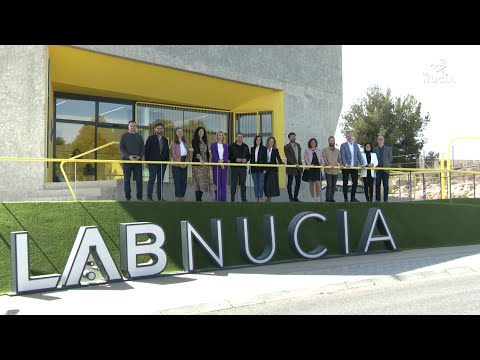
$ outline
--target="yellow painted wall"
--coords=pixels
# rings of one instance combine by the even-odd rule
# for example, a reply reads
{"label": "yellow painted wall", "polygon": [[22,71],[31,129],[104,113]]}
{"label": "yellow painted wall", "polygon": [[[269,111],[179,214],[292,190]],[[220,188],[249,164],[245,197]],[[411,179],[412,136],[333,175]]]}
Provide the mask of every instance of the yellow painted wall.
{"label": "yellow painted wall", "polygon": [[[231,110],[236,113],[242,113],[266,111],[273,111],[272,130],[274,136],[281,156],[284,160],[285,156],[283,149],[285,144],[284,117],[284,91],[275,91],[273,93],[257,97]],[[285,187],[285,170],[280,167],[279,176],[279,181],[281,188]]]}
{"label": "yellow painted wall", "polygon": [[276,90],[255,86],[185,71],[88,51],[66,46],[50,46],[50,55],[52,62],[52,82],[55,91],[141,101],[202,107],[223,110],[230,110],[261,96],[276,92]]}

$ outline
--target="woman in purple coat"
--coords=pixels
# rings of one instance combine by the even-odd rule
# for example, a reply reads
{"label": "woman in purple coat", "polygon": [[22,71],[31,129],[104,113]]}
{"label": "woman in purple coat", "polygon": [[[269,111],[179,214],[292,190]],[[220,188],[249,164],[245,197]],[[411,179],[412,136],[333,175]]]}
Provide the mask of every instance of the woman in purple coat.
{"label": "woman in purple coat", "polygon": [[[213,181],[217,188],[215,192],[215,197],[216,201],[222,202],[226,202],[226,184],[228,167],[221,165],[219,166],[213,166]],[[211,162],[216,163],[224,163],[228,162],[229,154],[228,150],[228,146],[224,143],[224,139],[225,135],[221,130],[216,135],[216,142],[211,143],[211,151],[212,157]]]}

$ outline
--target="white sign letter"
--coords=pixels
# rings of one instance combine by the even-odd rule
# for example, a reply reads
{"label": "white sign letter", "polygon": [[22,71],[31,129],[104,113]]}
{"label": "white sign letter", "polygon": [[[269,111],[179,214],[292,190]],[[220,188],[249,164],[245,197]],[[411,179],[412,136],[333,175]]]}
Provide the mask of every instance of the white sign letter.
{"label": "white sign letter", "polygon": [[[165,241],[165,235],[163,229],[158,225],[146,222],[140,222],[136,223],[124,223],[120,224],[120,231],[121,269],[124,275],[129,278],[135,278],[156,275],[162,272],[165,268],[167,264],[167,257],[165,251],[161,248]],[[137,255],[149,255],[151,259],[147,262],[137,264]],[[145,241],[137,244],[137,235],[147,235],[150,237]]]}

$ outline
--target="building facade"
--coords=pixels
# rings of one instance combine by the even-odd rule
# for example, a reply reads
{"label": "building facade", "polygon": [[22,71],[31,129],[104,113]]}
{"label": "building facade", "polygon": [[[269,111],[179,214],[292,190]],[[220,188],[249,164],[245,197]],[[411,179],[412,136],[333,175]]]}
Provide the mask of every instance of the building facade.
{"label": "building facade", "polygon": [[[282,156],[288,132],[297,132],[297,140],[304,149],[310,137],[318,138],[319,146],[325,146],[328,136],[334,134],[342,107],[342,60],[341,46],[293,45],[75,45],[68,46],[25,45],[0,45],[0,98],[2,102],[0,117],[3,130],[0,134],[4,158],[68,158],[120,139],[130,120],[136,120],[144,139],[153,132],[155,122],[165,123],[166,136],[172,140],[175,127],[182,127],[189,142],[197,125],[207,129],[209,143],[215,140],[216,131],[225,131],[229,143],[233,142],[236,131],[245,134],[245,142],[250,147],[256,134],[275,137]],[[0,161],[0,201],[26,200],[50,183],[66,181],[57,162],[27,161]],[[65,169],[68,177],[83,181],[122,179],[123,174],[119,164],[84,163],[68,164]],[[91,154],[85,155],[84,159],[120,159],[118,145],[114,144]]]}

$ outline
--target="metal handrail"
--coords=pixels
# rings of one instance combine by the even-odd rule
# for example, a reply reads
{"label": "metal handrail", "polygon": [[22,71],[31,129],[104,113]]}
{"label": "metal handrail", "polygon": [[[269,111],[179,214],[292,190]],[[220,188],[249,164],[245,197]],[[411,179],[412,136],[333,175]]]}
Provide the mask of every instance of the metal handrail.
{"label": "metal handrail", "polygon": [[[57,162],[61,163],[60,167],[64,176],[66,182],[75,201],[78,201],[74,192],[71,186],[70,181],[63,167],[65,163],[73,162],[86,163],[117,163],[121,164],[125,163],[136,164],[158,164],[208,166],[238,166],[259,167],[296,168],[309,169],[307,168],[318,169],[347,169],[347,167],[341,166],[300,165],[264,164],[235,163],[189,162],[161,161],[141,161],[119,160],[89,159],[78,159],[80,157],[118,143],[117,141],[114,141],[68,159],[48,158],[29,158],[7,157],[0,157],[0,161],[12,161]],[[430,169],[408,168],[397,168],[375,167],[374,170],[390,170],[396,172],[400,170],[405,173],[416,174],[438,173],[442,175],[453,173],[475,175],[480,175],[480,171],[443,169]],[[362,167],[348,167],[348,169],[362,169]]]}
{"label": "metal handrail", "polygon": [[62,161],[60,165],[60,169],[66,181],[68,187],[75,201],[77,201],[76,195],[71,186],[67,175],[63,167],[64,164],[68,162],[73,162],[70,160],[75,160],[80,158],[84,156],[115,144],[119,144],[119,142],[117,141],[113,141],[111,142],[103,145],[85,152],[72,157],[67,160]]}

